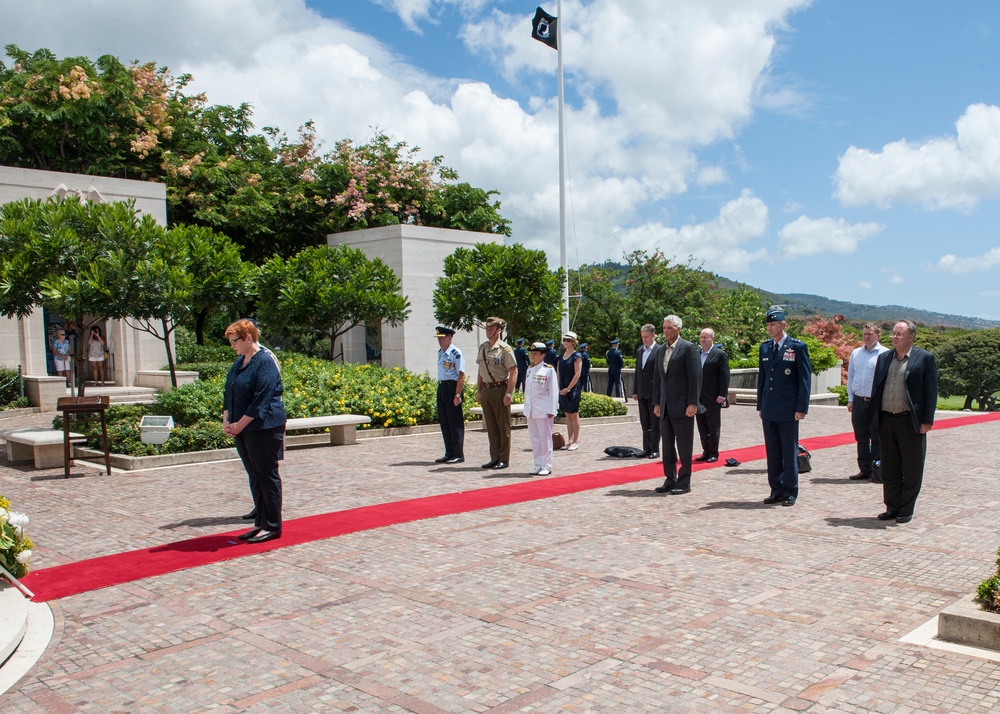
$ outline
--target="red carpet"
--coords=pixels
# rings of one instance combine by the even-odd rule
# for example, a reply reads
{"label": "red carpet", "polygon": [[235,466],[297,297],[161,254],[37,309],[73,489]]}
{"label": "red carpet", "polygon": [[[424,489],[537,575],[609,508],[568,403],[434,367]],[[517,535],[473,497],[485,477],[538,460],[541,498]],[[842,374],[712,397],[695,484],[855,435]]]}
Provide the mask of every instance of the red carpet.
{"label": "red carpet", "polygon": [[[140,550],[130,551],[33,571],[21,581],[35,593],[35,601],[42,602],[216,562],[361,531],[414,521],[508,505],[662,477],[662,463],[652,461],[601,471],[386,503],[305,517],[285,522],[281,539],[255,545],[244,544],[235,538],[243,530],[200,537]],[[851,432],[801,440],[802,445],[812,451],[855,443]],[[934,427],[938,430],[1000,420],[1000,413],[988,413],[939,420]],[[725,451],[724,457],[746,462],[764,459],[764,446]],[[714,464],[695,464],[695,470],[724,467],[724,459]]]}

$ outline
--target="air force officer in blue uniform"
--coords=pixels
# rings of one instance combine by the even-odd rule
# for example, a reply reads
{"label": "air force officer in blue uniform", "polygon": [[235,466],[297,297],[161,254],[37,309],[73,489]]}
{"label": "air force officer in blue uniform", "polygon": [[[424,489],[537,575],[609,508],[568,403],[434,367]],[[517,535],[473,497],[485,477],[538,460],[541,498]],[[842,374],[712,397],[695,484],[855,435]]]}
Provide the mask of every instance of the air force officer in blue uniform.
{"label": "air force officer in blue uniform", "polygon": [[757,408],[762,421],[766,452],[770,495],[763,500],[765,504],[795,505],[798,493],[798,474],[797,451],[800,419],[804,419],[808,410],[811,381],[811,366],[806,344],[787,335],[784,311],[773,306],[766,314],[766,330],[771,338],[760,345],[757,387]]}

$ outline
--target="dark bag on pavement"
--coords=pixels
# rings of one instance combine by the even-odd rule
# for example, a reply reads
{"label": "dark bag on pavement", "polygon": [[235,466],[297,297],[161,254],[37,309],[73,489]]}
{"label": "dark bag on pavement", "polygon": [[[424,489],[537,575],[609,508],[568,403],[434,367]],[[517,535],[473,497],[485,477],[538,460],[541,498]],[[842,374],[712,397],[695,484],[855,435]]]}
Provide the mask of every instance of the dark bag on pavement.
{"label": "dark bag on pavement", "polygon": [[556,432],[552,434],[553,450],[558,450],[562,448],[566,444],[565,437],[560,433]]}
{"label": "dark bag on pavement", "polygon": [[644,454],[642,450],[634,447],[622,446],[609,446],[604,451],[604,453],[612,457],[619,458],[642,458]]}
{"label": "dark bag on pavement", "polygon": [[801,445],[797,445],[798,453],[797,457],[799,473],[805,473],[811,471],[811,453]]}

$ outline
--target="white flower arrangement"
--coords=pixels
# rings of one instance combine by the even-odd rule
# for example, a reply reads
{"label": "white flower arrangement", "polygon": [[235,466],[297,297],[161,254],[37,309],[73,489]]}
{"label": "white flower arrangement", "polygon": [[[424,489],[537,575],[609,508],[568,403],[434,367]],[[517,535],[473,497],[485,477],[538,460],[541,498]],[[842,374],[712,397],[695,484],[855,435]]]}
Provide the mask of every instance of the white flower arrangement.
{"label": "white flower arrangement", "polygon": [[32,558],[34,545],[30,539],[24,534],[24,527],[31,521],[26,514],[10,510],[10,502],[0,495],[0,563],[14,578],[22,578],[28,571],[28,566]]}

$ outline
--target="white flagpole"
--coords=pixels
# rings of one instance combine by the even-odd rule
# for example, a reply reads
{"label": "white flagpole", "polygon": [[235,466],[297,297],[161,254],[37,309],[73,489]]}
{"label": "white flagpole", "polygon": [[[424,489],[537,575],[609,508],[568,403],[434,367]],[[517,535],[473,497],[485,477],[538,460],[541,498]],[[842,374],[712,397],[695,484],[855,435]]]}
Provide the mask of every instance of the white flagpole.
{"label": "white flagpole", "polygon": [[565,334],[569,329],[569,293],[568,284],[569,280],[567,252],[565,176],[565,146],[564,101],[563,59],[562,57],[563,45],[561,31],[564,21],[561,9],[561,0],[557,0],[557,17],[556,30],[558,65],[558,104],[559,158],[559,200],[560,222],[560,249],[561,265],[564,272],[564,279],[562,295],[563,310],[562,325],[562,333]]}

